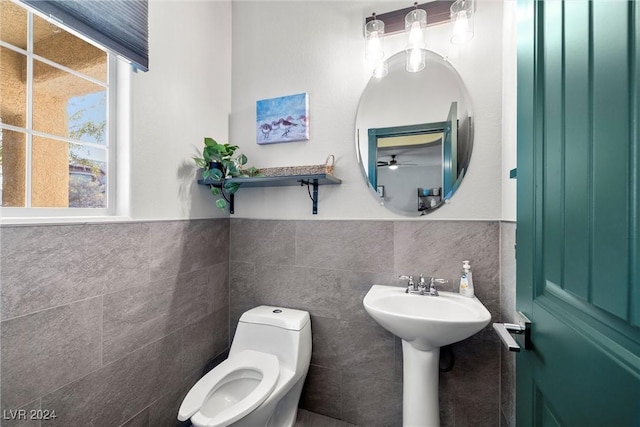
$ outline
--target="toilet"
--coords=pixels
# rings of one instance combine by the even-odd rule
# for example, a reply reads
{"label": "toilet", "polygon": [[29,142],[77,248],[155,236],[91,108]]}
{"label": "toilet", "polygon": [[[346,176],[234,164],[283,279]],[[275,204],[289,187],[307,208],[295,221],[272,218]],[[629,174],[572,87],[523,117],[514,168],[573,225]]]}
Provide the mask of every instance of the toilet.
{"label": "toilet", "polygon": [[201,378],[190,390],[184,399],[178,413],[178,420],[183,421],[189,419],[195,427],[239,426],[257,426],[290,427],[295,423],[300,395],[310,364],[312,343],[310,317],[306,311],[268,306],[259,306],[244,313],[241,317],[227,359]]}

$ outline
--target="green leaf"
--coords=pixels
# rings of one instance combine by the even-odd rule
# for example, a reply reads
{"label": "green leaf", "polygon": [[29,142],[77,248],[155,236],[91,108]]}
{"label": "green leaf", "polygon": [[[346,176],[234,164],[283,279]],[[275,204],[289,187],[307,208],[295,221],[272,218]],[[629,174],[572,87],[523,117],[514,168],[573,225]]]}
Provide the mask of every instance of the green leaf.
{"label": "green leaf", "polygon": [[227,191],[230,194],[234,194],[239,189],[240,185],[241,184],[237,183],[227,181],[223,186]]}
{"label": "green leaf", "polygon": [[209,137],[205,137],[204,140],[204,142],[205,146],[209,147],[210,146],[215,146],[219,144],[214,140],[215,139]]}
{"label": "green leaf", "polygon": [[223,210],[226,208],[227,204],[225,200],[223,199],[219,199],[216,201],[216,205],[219,209]]}
{"label": "green leaf", "polygon": [[217,187],[213,186],[211,186],[211,193],[215,196],[217,196],[221,194],[221,190]]}
{"label": "green leaf", "polygon": [[216,180],[222,180],[224,177],[222,172],[218,169],[210,169],[208,170],[209,174],[208,175],[211,179]]}
{"label": "green leaf", "polygon": [[250,177],[254,177],[258,175],[258,169],[252,166],[245,170],[245,171]]}
{"label": "green leaf", "polygon": [[213,146],[208,146],[203,149],[203,157],[208,158],[209,161],[222,161],[223,157],[218,148],[219,147]]}
{"label": "green leaf", "polygon": [[246,155],[242,154],[239,156],[238,157],[238,162],[240,165],[244,165],[246,164],[248,160]]}
{"label": "green leaf", "polygon": [[203,158],[193,157],[194,162],[195,162],[197,167],[204,169],[208,167],[208,162]]}

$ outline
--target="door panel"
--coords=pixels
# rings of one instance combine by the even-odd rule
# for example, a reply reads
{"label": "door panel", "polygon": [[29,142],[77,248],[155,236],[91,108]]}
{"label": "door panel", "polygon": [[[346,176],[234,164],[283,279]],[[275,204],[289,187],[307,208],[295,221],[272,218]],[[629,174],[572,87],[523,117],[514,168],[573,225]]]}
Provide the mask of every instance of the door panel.
{"label": "door panel", "polygon": [[639,153],[638,64],[640,40],[640,8],[635,2],[615,1],[552,0],[540,1],[521,0],[520,11],[518,61],[518,164],[517,307],[532,320],[532,349],[517,356],[517,426],[640,426],[640,399],[639,256]]}
{"label": "door panel", "polygon": [[[593,216],[593,273],[592,300],[594,304],[624,319],[628,319],[629,258],[627,240],[629,236],[629,151],[630,145],[629,124],[629,39],[631,35],[628,28],[629,12],[633,2],[629,3],[622,1],[610,2],[600,1],[593,4],[593,91]],[[609,286],[596,286],[601,283],[609,283]]]}
{"label": "door panel", "polygon": [[563,138],[562,67],[562,3],[558,1],[551,1],[545,4],[545,19],[543,20],[544,48],[542,52],[542,72],[544,76],[543,95],[544,119],[543,136],[545,143],[543,157],[545,172],[543,176],[543,193],[545,199],[543,205],[543,221],[546,225],[544,229],[543,251],[546,279],[561,284],[563,254],[564,250],[560,240],[563,235],[562,206],[563,184],[562,166],[564,162]]}
{"label": "door panel", "polygon": [[565,2],[565,13],[575,18],[567,21],[564,25],[565,43],[571,48],[564,51],[565,74],[572,77],[564,82],[564,108],[572,113],[564,116],[564,133],[572,137],[564,139],[565,153],[572,153],[565,158],[564,169],[565,187],[572,190],[564,193],[565,215],[572,220],[565,222],[564,245],[565,251],[573,256],[565,257],[564,286],[566,290],[585,300],[589,299],[589,261],[590,257],[589,228],[590,197],[588,186],[583,184],[590,181],[590,152],[591,130],[583,124],[591,122],[591,112],[589,106],[590,94],[588,90],[590,78],[589,67],[589,54],[590,26],[585,24],[589,19],[590,4],[585,1]]}
{"label": "door panel", "polygon": [[560,427],[561,425],[558,421],[550,404],[544,397],[540,390],[535,390],[535,399],[534,404],[536,408],[536,413],[543,414],[537,421],[537,426],[544,427]]}

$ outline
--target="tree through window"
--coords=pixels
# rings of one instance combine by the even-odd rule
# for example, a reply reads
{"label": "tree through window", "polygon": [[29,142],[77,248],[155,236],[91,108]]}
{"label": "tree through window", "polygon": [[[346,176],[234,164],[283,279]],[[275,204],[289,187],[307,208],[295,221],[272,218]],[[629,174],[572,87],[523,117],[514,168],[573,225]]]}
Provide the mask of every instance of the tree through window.
{"label": "tree through window", "polygon": [[113,62],[105,51],[17,4],[6,0],[0,0],[0,180],[2,207],[21,208],[108,208],[109,178],[113,152],[109,139],[109,105],[114,102],[109,76]]}

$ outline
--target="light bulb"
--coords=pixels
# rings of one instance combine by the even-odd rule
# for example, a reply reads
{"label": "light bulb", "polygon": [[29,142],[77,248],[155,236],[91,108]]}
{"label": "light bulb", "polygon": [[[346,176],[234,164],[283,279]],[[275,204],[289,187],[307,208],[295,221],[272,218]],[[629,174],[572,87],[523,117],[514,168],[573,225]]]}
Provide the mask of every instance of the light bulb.
{"label": "light bulb", "polygon": [[398,166],[396,165],[390,165],[389,168],[391,170],[397,170],[398,168]]}
{"label": "light bulb", "polygon": [[416,8],[405,15],[405,33],[407,33],[407,44],[405,49],[406,55],[406,70],[410,72],[417,72],[425,68],[426,62],[426,58],[423,49],[426,49],[425,36],[425,31],[427,23],[427,13],[422,9],[417,9],[417,3],[415,3]]}
{"label": "light bulb", "polygon": [[376,19],[374,14],[374,18],[365,24],[365,58],[374,65],[384,57],[383,39],[385,32],[385,26],[383,21]]}
{"label": "light bulb", "polygon": [[470,27],[469,19],[466,11],[461,11],[456,14],[456,18],[454,26],[454,33],[452,37],[451,42],[455,44],[459,44],[467,42],[473,38],[473,31]]}
{"label": "light bulb", "polygon": [[461,11],[457,14],[454,26],[454,32],[457,34],[462,34],[468,32],[469,28],[469,24],[468,20],[467,13],[466,11]]}
{"label": "light bulb", "polygon": [[409,48],[420,48],[424,47],[424,39],[422,30],[418,21],[416,21],[411,24],[411,27],[409,37]]}
{"label": "light bulb", "polygon": [[378,31],[373,31],[370,35],[368,40],[366,54],[366,59],[371,60],[376,60],[380,59],[383,55],[382,44],[379,35]]}

